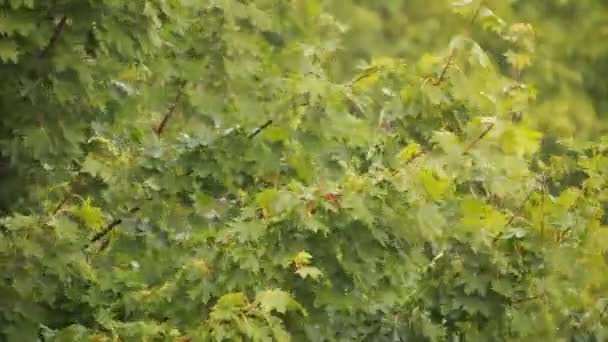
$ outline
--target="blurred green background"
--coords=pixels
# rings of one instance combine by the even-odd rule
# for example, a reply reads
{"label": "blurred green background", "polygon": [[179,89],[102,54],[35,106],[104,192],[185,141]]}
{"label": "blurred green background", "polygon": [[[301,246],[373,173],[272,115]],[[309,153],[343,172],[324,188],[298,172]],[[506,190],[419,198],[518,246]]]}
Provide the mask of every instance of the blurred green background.
{"label": "blurred green background", "polygon": [[[605,78],[608,68],[608,2],[599,0],[501,0],[485,2],[500,18],[509,23],[527,23],[532,25],[534,32],[534,46],[528,66],[519,76],[524,81],[539,89],[536,100],[529,113],[523,113],[529,122],[544,132],[562,138],[589,139],[606,132],[608,113],[608,83]],[[350,75],[360,62],[379,55],[396,56],[412,62],[428,51],[444,52],[451,38],[462,30],[466,19],[452,14],[453,3],[468,3],[472,1],[414,0],[363,0],[355,1],[332,0],[328,2],[329,9],[342,23],[348,23],[346,36],[342,44],[342,59],[333,60],[333,71],[338,78]],[[508,67],[501,41],[477,25],[473,35],[481,44],[507,72]]]}

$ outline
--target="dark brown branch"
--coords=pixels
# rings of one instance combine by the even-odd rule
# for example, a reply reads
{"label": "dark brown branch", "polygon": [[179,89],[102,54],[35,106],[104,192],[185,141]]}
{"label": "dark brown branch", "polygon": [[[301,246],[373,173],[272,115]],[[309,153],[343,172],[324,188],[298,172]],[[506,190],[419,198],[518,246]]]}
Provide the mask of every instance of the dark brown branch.
{"label": "dark brown branch", "polygon": [[273,122],[273,120],[269,120],[266,122],[261,126],[255,129],[248,137],[250,139],[252,139],[259,134],[265,129],[269,127]]}
{"label": "dark brown branch", "polygon": [[97,251],[97,253],[103,252],[103,251],[107,249],[110,244],[110,239],[103,240],[99,247]]}
{"label": "dark brown branch", "polygon": [[60,20],[58,24],[56,25],[53,33],[48,43],[45,48],[44,48],[40,54],[40,57],[45,57],[50,51],[54,46],[58,40],[66,25],[67,21],[67,17],[64,15]]}
{"label": "dark brown branch", "polygon": [[[90,242],[93,243],[100,240],[101,239],[111,232],[115,227],[119,225],[123,222],[123,218],[117,218],[119,219],[115,219],[108,224],[103,230],[96,234],[91,238]],[[140,210],[141,209],[137,207],[130,210],[129,209],[129,213],[133,214]]]}
{"label": "dark brown branch", "polygon": [[155,130],[155,132],[159,138],[160,138],[170,118],[171,118],[175,111],[183,94],[183,85],[179,90],[172,105],[169,107],[162,120]]}
{"label": "dark brown branch", "polygon": [[53,216],[57,214],[67,202],[70,198],[72,196],[68,193],[69,194],[66,194],[62,200],[55,208],[52,212],[52,214]]}
{"label": "dark brown branch", "polygon": [[108,234],[118,225],[122,223],[122,219],[116,219],[111,222],[100,232],[95,235],[91,238],[91,243],[93,243],[99,240]]}
{"label": "dark brown branch", "polygon": [[492,123],[487,126],[487,127],[481,134],[464,149],[463,154],[465,154],[467,153],[479,143],[494,127],[494,125],[496,124]]}

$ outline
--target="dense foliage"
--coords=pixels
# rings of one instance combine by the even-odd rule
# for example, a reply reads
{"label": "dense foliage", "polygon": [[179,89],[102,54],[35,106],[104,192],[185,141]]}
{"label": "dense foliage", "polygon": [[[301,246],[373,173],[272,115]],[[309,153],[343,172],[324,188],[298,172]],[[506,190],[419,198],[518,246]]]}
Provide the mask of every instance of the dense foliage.
{"label": "dense foliage", "polygon": [[[601,1],[454,1],[388,0],[384,1],[306,0],[97,0],[0,0],[0,205],[0,341],[603,341],[608,339],[608,253],[604,252],[608,233],[608,139],[599,138],[606,91],[600,76],[608,46],[572,40],[574,33],[561,26],[567,13],[593,17],[582,26],[588,32],[607,28]],[[582,131],[595,140],[560,139]]]}
{"label": "dense foliage", "polygon": [[[482,24],[472,28],[476,39],[493,58],[503,72],[524,81],[538,90],[538,98],[529,111],[530,124],[559,137],[569,137],[575,134],[579,137],[597,136],[608,127],[596,117],[606,118],[608,114],[608,89],[602,75],[606,72],[606,62],[608,58],[608,46],[604,43],[608,34],[608,2],[595,0],[510,0],[506,1],[486,1],[494,12],[487,19],[498,13],[504,21],[514,23],[522,22],[532,24],[534,39],[537,43],[533,49],[518,57],[522,70],[514,74],[507,59],[515,56],[505,54],[508,48],[503,40],[496,39],[494,34],[484,34]],[[454,28],[459,25],[450,14],[451,1],[394,0],[378,1],[336,1],[332,9],[338,18],[354,26],[344,35],[345,55],[338,63],[340,67],[357,60],[352,57],[370,58],[377,54],[398,55],[412,59],[444,48],[453,35]]]}

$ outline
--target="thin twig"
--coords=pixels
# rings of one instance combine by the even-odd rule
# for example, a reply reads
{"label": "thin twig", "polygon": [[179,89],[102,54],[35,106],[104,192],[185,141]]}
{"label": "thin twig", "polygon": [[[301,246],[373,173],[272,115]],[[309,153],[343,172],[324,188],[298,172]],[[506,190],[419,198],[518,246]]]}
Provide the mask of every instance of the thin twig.
{"label": "thin twig", "polygon": [[456,48],[452,48],[444,66],[440,74],[439,78],[435,81],[434,80],[433,85],[437,86],[441,84],[445,79],[447,74],[447,72],[453,61],[456,52]]}
{"label": "thin twig", "polygon": [[471,28],[475,22],[478,17],[483,6],[485,2],[485,0],[481,0],[479,4],[474,13],[470,19],[468,24],[468,28]]}
{"label": "thin twig", "polygon": [[[441,84],[446,79],[447,73],[450,67],[453,63],[453,60],[455,56],[457,48],[452,48],[444,66],[441,71],[438,79],[433,82],[433,85],[437,86]],[[465,30],[470,30],[479,15],[480,11],[486,1],[482,0],[471,17]]]}
{"label": "thin twig", "polygon": [[464,131],[462,124],[456,113],[456,111],[450,111],[452,118],[456,125],[456,129],[458,132],[458,134],[462,136],[462,135]]}
{"label": "thin twig", "polygon": [[50,39],[48,44],[46,46],[41,52],[39,56],[39,57],[43,57],[47,55],[54,46],[58,40],[66,25],[67,21],[67,18],[64,14],[60,20],[58,24],[56,25],[53,33]]}
{"label": "thin twig", "polygon": [[607,306],[606,304],[600,313],[600,318],[604,316],[607,312],[608,314],[608,303]]}
{"label": "thin twig", "polygon": [[352,86],[364,79],[369,77],[373,75],[379,71],[381,69],[377,66],[373,66],[363,71],[364,72],[356,76],[353,80],[348,83],[349,86]]}
{"label": "thin twig", "polygon": [[52,216],[56,215],[62,208],[67,202],[71,197],[70,193],[66,194],[62,200],[55,208],[52,212]]}
{"label": "thin twig", "polygon": [[479,143],[494,127],[495,125],[496,124],[492,123],[487,126],[487,127],[481,134],[464,149],[463,154],[465,154],[467,153]]}
{"label": "thin twig", "polygon": [[546,176],[544,172],[542,175],[541,192],[542,190],[541,203],[541,237],[544,241],[545,221],[545,206],[546,186]]}
{"label": "thin twig", "polygon": [[511,304],[518,304],[542,298],[546,295],[543,293],[536,295],[513,300],[512,299]]}
{"label": "thin twig", "polygon": [[407,165],[411,163],[418,158],[424,155],[425,153],[425,151],[421,151],[414,153],[405,163],[405,165]]}
{"label": "thin twig", "polygon": [[264,124],[257,128],[250,134],[249,133],[248,139],[252,139],[259,134],[265,129],[269,127],[273,122],[273,120],[269,120],[264,123]]}
{"label": "thin twig", "polygon": [[[515,218],[519,217],[523,211],[525,207],[525,206],[529,201],[534,193],[535,193],[539,190],[537,188],[533,188],[533,189],[529,191],[525,198],[522,201],[516,210],[511,216],[505,225],[505,228],[509,226],[514,222]],[[494,239],[493,242],[495,242],[502,236],[503,232],[499,232]]]}
{"label": "thin twig", "polygon": [[102,252],[108,248],[110,244],[110,239],[103,240],[99,247],[97,251],[97,253],[101,253]]}
{"label": "thin twig", "polygon": [[527,203],[531,198],[533,194],[537,191],[537,189],[533,189],[533,190],[529,192],[522,202],[516,210],[516,211],[510,218],[507,222],[505,226],[508,226],[512,224],[516,217],[520,216]]}
{"label": "thin twig", "polygon": [[[404,162],[404,165],[408,165],[420,157],[426,154],[426,151],[419,151],[415,153],[408,159]],[[391,171],[390,172],[392,176],[398,175],[401,170],[402,169],[395,169]]]}
{"label": "thin twig", "polygon": [[155,130],[156,134],[160,138],[170,118],[171,118],[175,111],[183,94],[183,86],[184,88],[183,84],[178,91],[178,92],[173,103],[167,110],[162,120]]}
{"label": "thin twig", "polygon": [[[494,125],[494,123],[492,123],[472,142],[466,147],[462,153],[463,155],[467,153],[474,147],[493,129]],[[420,151],[413,154],[406,162],[405,160],[405,165],[407,165],[411,163],[417,159],[418,158],[426,154],[426,151]]]}
{"label": "thin twig", "polygon": [[[123,218],[117,218],[119,219],[115,219],[108,224],[103,230],[96,234],[91,238],[90,242],[93,243],[101,239],[111,232],[115,227],[119,225],[123,222]],[[128,211],[132,214],[140,210],[140,208],[136,207]]]}

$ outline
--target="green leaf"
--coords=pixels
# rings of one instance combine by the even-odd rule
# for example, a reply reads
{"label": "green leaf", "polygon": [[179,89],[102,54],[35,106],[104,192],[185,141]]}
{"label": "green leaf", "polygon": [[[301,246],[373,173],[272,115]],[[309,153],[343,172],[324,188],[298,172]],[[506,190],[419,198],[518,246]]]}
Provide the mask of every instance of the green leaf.
{"label": "green leaf", "polygon": [[312,255],[305,251],[301,251],[292,258],[292,262],[293,262],[299,265],[309,265],[312,259]]}
{"label": "green leaf", "polygon": [[107,180],[111,177],[111,171],[104,163],[93,156],[93,155],[89,154],[85,159],[82,165],[81,171]]}
{"label": "green leaf", "polygon": [[232,234],[236,235],[238,240],[242,243],[251,241],[254,242],[259,240],[263,236],[266,231],[265,225],[258,221],[250,221],[248,222],[236,222],[232,224],[228,231]]}
{"label": "green leaf", "polygon": [[285,313],[292,310],[301,311],[299,312],[305,313],[304,308],[300,304],[296,302],[288,292],[283,291],[279,289],[273,289],[262,291],[257,293],[256,297],[256,301],[260,306],[262,310],[269,313],[273,311],[277,311],[279,313]]}
{"label": "green leaf", "polygon": [[228,319],[241,310],[245,307],[247,303],[247,299],[243,293],[235,293],[226,294],[219,298],[217,302],[212,309],[211,316],[216,319]]}
{"label": "green leaf", "polygon": [[54,227],[57,235],[61,238],[72,240],[76,239],[78,237],[79,229],[77,225],[71,220],[64,216],[59,217],[55,218],[49,224]]}
{"label": "green leaf", "polygon": [[500,146],[504,153],[509,154],[514,154],[520,156],[534,153],[540,148],[539,143],[542,136],[539,132],[523,128],[510,127],[505,129],[500,138]]}
{"label": "green leaf", "polygon": [[530,54],[524,53],[518,53],[514,51],[510,50],[504,54],[508,63],[517,71],[521,71],[528,67],[532,65],[532,58]]}
{"label": "green leaf", "polygon": [[429,170],[422,170],[420,173],[420,179],[424,188],[432,199],[437,201],[443,199],[449,188],[449,182],[446,178],[441,177],[434,172]]}
{"label": "green leaf", "polygon": [[271,142],[275,142],[282,141],[286,140],[289,136],[289,132],[290,133],[287,129],[282,127],[273,126],[268,128],[267,128],[263,131],[262,136],[265,139]]}
{"label": "green leaf", "polygon": [[311,266],[302,266],[297,269],[296,272],[299,275],[304,279],[308,277],[310,277],[315,280],[318,280],[324,274],[317,267]]}
{"label": "green leaf", "polygon": [[98,230],[104,222],[103,214],[101,208],[93,206],[90,198],[83,202],[80,206],[72,210],[71,209],[72,214],[83,222],[85,226],[86,226],[94,230]]}
{"label": "green leaf", "polygon": [[0,60],[4,62],[10,62],[17,63],[19,59],[18,58],[19,53],[17,44],[12,40],[8,40],[5,38],[0,39]]}
{"label": "green leaf", "polygon": [[479,20],[483,28],[490,31],[500,34],[505,29],[506,25],[505,21],[496,15],[493,11],[486,7],[485,7],[479,11]]}
{"label": "green leaf", "polygon": [[351,194],[346,194],[342,200],[342,204],[343,208],[350,210],[353,218],[361,221],[371,226],[375,220],[375,218],[368,208],[368,206],[363,196],[355,193],[349,193]]}
{"label": "green leaf", "polygon": [[400,162],[404,163],[409,161],[415,156],[421,152],[421,150],[420,145],[419,145],[415,143],[410,143],[412,144],[409,144],[399,152],[397,157]]}
{"label": "green leaf", "polygon": [[13,216],[2,218],[2,225],[11,230],[29,229],[39,225],[40,222],[38,217],[34,216],[23,215],[18,213],[14,213]]}
{"label": "green leaf", "polygon": [[473,42],[471,50],[473,55],[481,67],[486,68],[491,65],[490,64],[490,60],[488,56],[483,50],[477,43]]}

